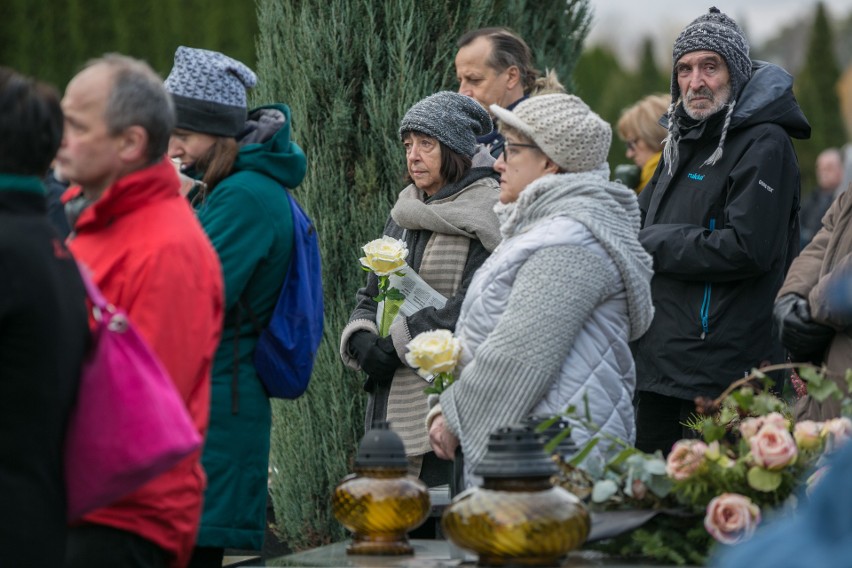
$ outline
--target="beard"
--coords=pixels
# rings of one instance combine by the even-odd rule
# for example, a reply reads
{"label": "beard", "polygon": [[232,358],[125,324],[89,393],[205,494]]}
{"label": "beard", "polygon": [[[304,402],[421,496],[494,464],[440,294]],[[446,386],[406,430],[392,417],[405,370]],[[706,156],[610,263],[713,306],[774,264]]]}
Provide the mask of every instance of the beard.
{"label": "beard", "polygon": [[[683,102],[684,110],[691,119],[702,121],[723,109],[729,103],[731,92],[730,84],[726,84],[718,89],[715,93],[708,87],[704,86],[694,92],[691,88],[687,92]],[[703,108],[692,108],[688,105],[698,96],[706,98],[701,104],[710,105]]]}

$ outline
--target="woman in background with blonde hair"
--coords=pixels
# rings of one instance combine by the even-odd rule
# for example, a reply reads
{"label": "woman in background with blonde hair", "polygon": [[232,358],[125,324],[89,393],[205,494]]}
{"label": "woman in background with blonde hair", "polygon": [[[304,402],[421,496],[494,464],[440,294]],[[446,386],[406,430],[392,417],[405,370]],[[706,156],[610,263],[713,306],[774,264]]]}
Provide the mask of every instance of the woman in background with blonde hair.
{"label": "woman in background with blonde hair", "polygon": [[634,161],[641,171],[639,184],[634,188],[638,194],[650,180],[660,159],[663,147],[662,143],[666,136],[666,129],[658,122],[666,112],[671,98],[666,94],[657,94],[647,96],[631,106],[623,110],[617,125],[618,135],[627,145],[626,156]]}

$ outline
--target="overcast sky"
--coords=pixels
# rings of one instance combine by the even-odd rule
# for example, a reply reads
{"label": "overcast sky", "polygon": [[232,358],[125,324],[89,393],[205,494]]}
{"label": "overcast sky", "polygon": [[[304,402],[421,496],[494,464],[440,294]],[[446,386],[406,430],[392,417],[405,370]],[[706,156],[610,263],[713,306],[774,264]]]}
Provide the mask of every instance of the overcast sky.
{"label": "overcast sky", "polygon": [[[714,5],[737,21],[745,30],[751,43],[760,43],[774,36],[778,30],[804,16],[810,20],[815,10],[816,0],[680,0],[589,0],[593,13],[593,21],[586,45],[611,44],[622,56],[629,57],[639,49],[643,37],[652,36],[660,51],[670,53],[672,43],[682,28]],[[845,17],[852,12],[852,0],[823,0],[830,14],[834,18]]]}

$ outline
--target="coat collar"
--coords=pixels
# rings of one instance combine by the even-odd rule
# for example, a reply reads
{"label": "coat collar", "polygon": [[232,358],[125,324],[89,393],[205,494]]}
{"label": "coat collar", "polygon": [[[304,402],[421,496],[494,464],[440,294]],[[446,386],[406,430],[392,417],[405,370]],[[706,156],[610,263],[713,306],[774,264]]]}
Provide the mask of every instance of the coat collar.
{"label": "coat collar", "polygon": [[[162,159],[155,164],[122,177],[104,191],[100,198],[82,212],[75,225],[75,230],[79,232],[105,226],[115,219],[138,209],[150,203],[179,197],[180,182],[173,165],[167,160]],[[68,190],[63,197],[64,202],[82,194],[81,188],[77,187]]]}

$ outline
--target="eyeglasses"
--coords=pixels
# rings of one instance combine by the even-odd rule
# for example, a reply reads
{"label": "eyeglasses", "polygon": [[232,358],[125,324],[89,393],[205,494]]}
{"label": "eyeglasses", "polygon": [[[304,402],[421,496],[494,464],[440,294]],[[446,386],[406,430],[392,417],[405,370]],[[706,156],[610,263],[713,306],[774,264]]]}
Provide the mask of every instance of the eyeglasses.
{"label": "eyeglasses", "polygon": [[630,140],[626,141],[626,145],[628,150],[631,151],[635,151],[638,144],[640,140],[637,138],[635,138]]}
{"label": "eyeglasses", "polygon": [[533,144],[527,144],[511,142],[508,140],[504,140],[502,152],[504,157],[504,161],[508,161],[509,158],[518,154],[519,148],[530,148],[535,149],[541,151],[541,150],[537,145]]}

